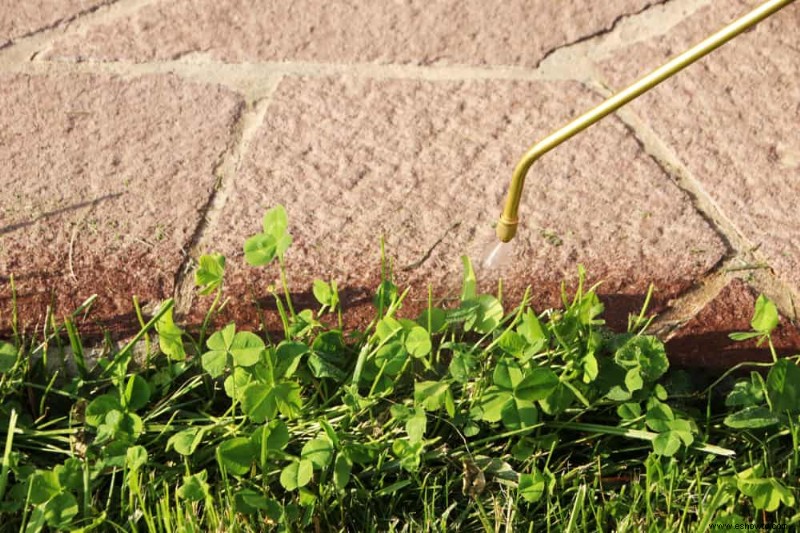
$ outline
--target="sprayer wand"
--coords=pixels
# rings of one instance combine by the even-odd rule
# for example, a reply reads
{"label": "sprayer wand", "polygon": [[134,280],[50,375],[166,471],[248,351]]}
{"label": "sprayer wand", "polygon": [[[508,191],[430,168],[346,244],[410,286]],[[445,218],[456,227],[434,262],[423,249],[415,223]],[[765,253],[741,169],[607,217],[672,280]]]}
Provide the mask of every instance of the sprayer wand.
{"label": "sprayer wand", "polygon": [[551,134],[536,144],[527,151],[514,169],[504,209],[497,223],[496,230],[497,237],[503,242],[508,242],[515,236],[518,223],[518,210],[525,178],[529,168],[541,156],[652,88],[784,7],[794,2],[794,0],[769,0],[749,13],[738,19],[701,42],[640,79],[625,89],[612,96],[596,107],[585,113]]}

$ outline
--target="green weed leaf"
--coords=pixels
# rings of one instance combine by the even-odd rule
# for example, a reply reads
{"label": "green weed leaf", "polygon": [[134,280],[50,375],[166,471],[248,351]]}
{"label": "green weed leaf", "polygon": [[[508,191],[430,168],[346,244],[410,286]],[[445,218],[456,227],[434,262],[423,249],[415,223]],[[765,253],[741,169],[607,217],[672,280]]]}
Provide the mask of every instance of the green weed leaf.
{"label": "green weed leaf", "polygon": [[199,259],[199,266],[195,273],[195,284],[199,289],[199,294],[204,295],[210,294],[218,289],[222,284],[224,275],[225,257],[221,254],[210,254],[208,255],[202,255]]}
{"label": "green weed leaf", "polygon": [[477,294],[477,279],[469,257],[464,254],[461,258],[463,269],[463,282],[461,296],[461,300],[462,302],[476,298]]}
{"label": "green weed leaf", "polygon": [[742,493],[751,498],[754,506],[767,512],[775,512],[782,503],[788,507],[793,507],[795,503],[795,499],[792,491],[775,478],[760,478],[760,469],[756,468],[750,468],[736,475],[737,481],[737,487]]}
{"label": "green weed leaf", "polygon": [[334,485],[340,490],[344,490],[348,484],[350,479],[353,464],[347,455],[339,453],[337,456],[334,467]]}
{"label": "green weed leaf", "polygon": [[409,417],[405,424],[406,431],[410,442],[414,443],[423,441],[425,432],[427,427],[427,417],[424,410],[417,409],[414,415]]}
{"label": "green weed leaf", "polygon": [[246,262],[252,266],[262,266],[268,264],[274,260],[277,255],[278,248],[278,244],[275,238],[271,235],[261,233],[248,238],[245,242],[243,250]]}
{"label": "green weed leaf", "polygon": [[446,325],[446,310],[434,307],[433,308],[424,310],[417,320],[417,323],[428,330],[430,334],[439,333],[443,331]]}
{"label": "green weed leaf", "polygon": [[277,378],[290,378],[295,372],[303,355],[309,353],[309,347],[301,342],[287,341],[282,341],[277,347],[275,354],[276,363],[275,374]]}
{"label": "green weed leaf", "polygon": [[18,350],[13,344],[6,342],[0,341],[0,372],[6,373],[13,368],[16,363],[18,355]]}
{"label": "green weed leaf", "polygon": [[501,418],[505,427],[511,430],[515,430],[533,426],[538,422],[538,411],[534,403],[529,401],[512,398],[501,408]]}
{"label": "green weed leaf", "polygon": [[408,333],[405,340],[405,349],[413,356],[419,358],[426,356],[431,352],[432,346],[430,336],[425,328],[418,326],[414,326]]}
{"label": "green weed leaf", "polygon": [[89,403],[85,412],[85,418],[86,424],[93,427],[97,427],[105,421],[107,414],[113,411],[121,411],[122,407],[118,399],[113,394],[104,394],[96,398]]}
{"label": "green weed leaf", "polygon": [[519,494],[529,503],[537,503],[542,497],[546,490],[547,479],[539,470],[534,467],[531,474],[520,474],[518,485]]}
{"label": "green weed leaf", "polygon": [[548,368],[540,367],[535,369],[523,378],[517,385],[514,390],[514,396],[520,400],[536,401],[545,399],[555,390],[559,383],[557,375]]}
{"label": "green weed leaf", "polygon": [[[398,459],[402,468],[410,472],[415,472],[419,470],[421,460],[421,456],[424,449],[423,443],[419,442],[413,443],[405,439],[396,439],[392,445],[392,451]],[[391,489],[391,486],[385,489]]]}
{"label": "green weed leaf", "polygon": [[313,465],[311,461],[306,459],[302,459],[299,461],[294,461],[284,468],[280,475],[280,483],[287,491],[292,491],[305,486],[311,481],[313,474]]}
{"label": "green weed leaf", "polygon": [[79,511],[77,501],[71,493],[67,492],[61,492],[49,500],[46,504],[43,511],[45,520],[49,526],[58,529],[67,529],[72,521]]}
{"label": "green weed leaf", "polygon": [[668,457],[673,456],[680,449],[681,441],[676,431],[664,431],[666,432],[659,433],[653,441],[654,453]]}
{"label": "green weed leaf", "polygon": [[237,332],[230,347],[230,354],[234,363],[238,366],[247,367],[254,365],[260,360],[262,352],[265,347],[264,341],[256,335],[250,332]]}
{"label": "green weed leaf", "polygon": [[424,381],[415,383],[414,388],[414,398],[415,404],[420,406],[429,411],[434,411],[440,409],[445,403],[447,395],[450,394],[449,384],[444,381]]}
{"label": "green weed leaf", "polygon": [[137,374],[133,374],[128,380],[125,390],[126,401],[128,409],[133,410],[138,410],[144,407],[149,402],[151,394],[150,385],[144,378]]}
{"label": "green weed leaf", "polygon": [[765,385],[761,376],[756,372],[751,372],[751,379],[739,381],[735,383],[733,388],[726,398],[725,405],[729,407],[745,407],[761,405],[764,401],[764,393]]}
{"label": "green weed leaf", "polygon": [[321,436],[307,442],[303,447],[301,453],[301,458],[309,460],[316,469],[324,469],[330,464],[334,450],[332,442],[325,436]]}
{"label": "green weed leaf", "polygon": [[322,280],[317,279],[314,280],[312,289],[315,299],[322,305],[321,314],[326,307],[331,312],[335,310],[339,302],[338,291],[334,280],[330,284]]}
{"label": "green weed leaf", "polygon": [[401,372],[408,358],[408,353],[403,344],[399,341],[394,341],[386,344],[378,350],[374,360],[376,367],[383,369],[383,374],[387,376],[395,376]]}
{"label": "green weed leaf", "polygon": [[672,429],[671,422],[675,420],[674,413],[668,404],[653,399],[649,402],[645,420],[647,426],[654,431],[659,432],[665,432]]}
{"label": "green weed leaf", "polygon": [[174,360],[184,360],[186,355],[182,339],[183,330],[176,326],[173,319],[173,308],[170,308],[167,312],[163,314],[155,324],[155,328],[159,337],[159,346],[162,352]]}
{"label": "green weed leaf", "polygon": [[499,325],[503,317],[504,311],[500,302],[493,295],[481,295],[472,300],[466,301],[465,304],[473,303],[477,304],[475,312],[466,318],[464,326],[466,331],[475,331],[482,334],[488,334],[495,330]]}
{"label": "green weed leaf", "polygon": [[30,492],[30,501],[35,505],[44,503],[61,491],[61,485],[57,473],[53,471],[48,471],[40,470],[35,473],[31,479]]}
{"label": "green weed leaf", "polygon": [[266,420],[274,418],[278,409],[278,404],[273,387],[259,382],[253,382],[244,389],[242,395],[242,408],[244,411],[253,422],[260,423]]}
{"label": "green weed leaf", "polygon": [[[128,449],[126,453],[126,467],[132,471],[137,471],[147,464],[148,456],[147,450],[144,446],[138,445]],[[79,484],[76,488],[80,488]]]}
{"label": "green weed leaf", "polygon": [[544,412],[549,415],[554,416],[562,412],[571,406],[575,399],[575,396],[571,389],[564,384],[559,382],[559,383],[552,393],[538,402]]}
{"label": "green weed leaf", "polygon": [[510,358],[502,358],[497,363],[493,375],[493,383],[500,388],[508,390],[513,390],[523,381],[523,373],[521,368],[515,360]]}
{"label": "green weed leaf", "polygon": [[503,410],[506,404],[514,400],[511,391],[500,388],[496,386],[491,386],[484,391],[477,406],[473,409],[472,414],[473,418],[491,423],[497,422],[501,420]]}
{"label": "green weed leaf", "polygon": [[473,374],[474,370],[477,366],[477,359],[470,352],[464,351],[454,351],[448,369],[451,376],[459,383],[467,383]]}
{"label": "green weed leaf", "polygon": [[[83,487],[83,462],[75,458],[69,458],[61,465],[57,465],[54,469],[58,477],[59,483],[61,487],[71,490],[80,491]],[[141,453],[144,449],[139,445],[128,450],[129,454]],[[146,461],[146,452],[144,460]]]}
{"label": "green weed leaf", "polygon": [[642,413],[640,404],[632,402],[630,402],[619,405],[616,410],[619,417],[623,420],[629,421],[630,420],[634,420],[640,417]]}
{"label": "green weed leaf", "polygon": [[753,330],[765,335],[769,335],[777,326],[779,322],[779,315],[776,307],[774,303],[762,294],[758,298],[755,305],[754,315],[751,321],[751,326]]}
{"label": "green weed leaf", "polygon": [[224,441],[219,445],[218,452],[220,461],[227,471],[238,476],[242,476],[249,472],[252,462],[255,456],[255,451],[250,440],[245,437],[236,437]]}
{"label": "green weed leaf", "polygon": [[766,382],[767,390],[773,412],[778,413],[785,413],[783,412],[795,413],[800,411],[800,369],[795,363],[785,359],[781,359],[773,365],[768,374]]}
{"label": "green weed leaf", "polygon": [[207,470],[203,470],[197,474],[187,475],[183,476],[183,484],[178,488],[177,493],[178,497],[189,501],[200,502],[205,500],[209,494],[209,486],[206,481],[207,477]]}
{"label": "green weed leaf", "polygon": [[517,333],[523,336],[528,343],[535,347],[534,353],[540,351],[549,340],[544,328],[536,315],[532,310],[528,309],[523,315],[521,323],[517,327]]}
{"label": "green weed leaf", "polygon": [[202,441],[205,431],[200,428],[188,428],[171,436],[167,442],[166,448],[168,451],[171,447],[178,453],[185,456],[191,456]]}
{"label": "green weed leaf", "polygon": [[736,429],[751,429],[767,427],[780,423],[780,419],[771,411],[767,407],[759,406],[752,406],[727,416],[723,421],[726,426]]}
{"label": "green weed leaf", "polygon": [[293,381],[283,381],[276,384],[272,391],[276,400],[279,412],[285,416],[291,418],[298,416],[302,409],[301,386],[297,383]]}
{"label": "green weed leaf", "polygon": [[263,217],[263,231],[265,234],[272,235],[277,238],[285,234],[288,228],[288,217],[283,205],[278,205],[266,211]]}
{"label": "green weed leaf", "polygon": [[251,440],[256,450],[261,450],[265,447],[265,451],[270,452],[275,452],[283,450],[288,444],[290,439],[290,434],[287,426],[281,419],[275,419],[256,429],[251,436]]}
{"label": "green weed leaf", "polygon": [[279,519],[281,512],[281,508],[279,503],[266,497],[263,492],[250,489],[244,489],[238,491],[235,495],[235,506],[237,511],[246,514],[255,514],[261,511],[265,511],[264,515],[271,516],[276,515]]}
{"label": "green weed leaf", "polygon": [[201,364],[203,369],[213,378],[217,378],[223,374],[227,366],[228,358],[228,353],[225,351],[212,350],[203,354],[201,358]]}

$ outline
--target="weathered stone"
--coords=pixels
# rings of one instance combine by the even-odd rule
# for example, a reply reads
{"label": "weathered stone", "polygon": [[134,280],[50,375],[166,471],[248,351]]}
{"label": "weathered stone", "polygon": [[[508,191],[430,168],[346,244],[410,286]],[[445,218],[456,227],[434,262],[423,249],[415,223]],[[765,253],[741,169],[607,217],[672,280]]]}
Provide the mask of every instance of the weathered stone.
{"label": "weathered stone", "polygon": [[551,50],[610,28],[621,15],[637,12],[656,2],[652,0],[616,0],[605,2],[554,2],[550,0],[513,0],[501,2],[478,0],[347,1],[303,0],[294,2],[238,0],[222,2],[215,0],[166,0],[147,7],[125,19],[98,26],[83,36],[69,37],[57,43],[50,57],[145,61],[172,59],[192,53],[202,53],[226,62],[259,61],[370,62],[388,63],[534,66]]}
{"label": "weathered stone", "polygon": [[96,318],[109,322],[132,309],[130,297],[135,294],[145,301],[172,295],[174,277],[215,181],[214,169],[229,142],[241,104],[238,96],[218,87],[189,84],[170,76],[153,76],[127,80],[115,77],[90,75],[0,76],[0,161],[0,189],[0,305],[4,330],[11,316],[9,276],[15,275],[22,316],[30,325],[42,320],[42,313],[53,292],[59,317],[93,293],[99,293]]}
{"label": "weathered stone", "polygon": [[[631,105],[672,149],[732,223],[766,258],[782,278],[800,290],[800,219],[796,214],[800,190],[800,51],[797,46],[797,29],[800,25],[800,5],[791,5],[676,76]],[[756,5],[754,1],[710,5],[662,37],[623,50],[601,65],[618,88],[660,64]]]}
{"label": "weathered stone", "polygon": [[[280,203],[286,206],[295,243],[286,258],[294,291],[307,291],[315,277],[336,279],[342,287],[375,289],[379,275],[379,241],[382,236],[401,284],[413,284],[421,294],[431,282],[439,295],[458,289],[461,276],[460,254],[469,253],[478,267],[486,244],[496,242],[491,225],[497,218],[515,162],[530,143],[598,98],[577,83],[469,82],[425,82],[337,77],[318,79],[287,78],[280,84],[240,171],[224,185],[227,201],[206,235],[207,251],[222,251],[228,258],[232,301],[250,298],[245,279],[263,295],[266,284],[275,280],[276,270],[259,278],[255,269],[243,270],[242,245],[246,237],[259,231],[263,210]],[[605,293],[642,294],[652,280],[665,296],[673,296],[718,262],[725,246],[692,207],[690,200],[639,147],[624,126],[611,118],[544,157],[531,171],[521,207],[521,227],[513,245],[513,261],[499,272],[513,291],[531,283],[539,297],[556,294],[561,279],[575,276],[577,263],[583,263],[595,279],[606,279]]]}
{"label": "weathered stone", "polygon": [[106,0],[0,0],[0,47],[15,39],[56,24],[61,21],[92,9],[109,1]]}

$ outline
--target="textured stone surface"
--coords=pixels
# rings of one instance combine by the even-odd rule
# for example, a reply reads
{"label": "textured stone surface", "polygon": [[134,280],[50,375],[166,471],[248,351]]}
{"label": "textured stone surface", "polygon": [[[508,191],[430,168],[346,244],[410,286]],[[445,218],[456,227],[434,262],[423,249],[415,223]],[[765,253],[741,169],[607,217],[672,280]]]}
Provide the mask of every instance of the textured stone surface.
{"label": "textured stone surface", "polygon": [[321,0],[279,1],[234,0],[225,2],[215,0],[164,0],[141,10],[129,18],[94,28],[85,35],[68,38],[56,44],[52,57],[147,61],[171,59],[197,51],[228,62],[276,60],[432,64],[509,65],[534,66],[551,50],[610,28],[618,17],[644,9],[656,0],[614,0],[606,2],[555,2],[551,0],[510,0],[499,2],[480,0],[418,0],[402,1],[380,0],[352,0],[332,2]]}
{"label": "textured stone surface", "polygon": [[[479,262],[486,242],[495,242],[491,226],[499,213],[512,169],[526,145],[597,98],[576,83],[380,81],[339,77],[318,79],[285,79],[280,85],[234,183],[227,183],[226,202],[205,241],[235,260],[228,262],[233,286],[254,274],[240,270],[242,242],[258,230],[264,209],[280,203],[286,206],[295,242],[286,259],[296,290],[307,290],[314,277],[338,279],[340,286],[375,288],[379,271],[379,239],[382,234],[400,280],[418,286],[433,283],[437,293],[458,287],[461,272],[460,255],[465,252]],[[521,224],[510,265],[498,272],[514,286],[533,284],[540,294],[554,294],[563,277],[574,277],[576,264],[583,263],[594,277],[607,280],[606,292],[642,293],[651,280],[671,295],[713,266],[724,252],[723,244],[692,207],[690,201],[640,149],[622,124],[611,118],[546,156],[531,171],[521,208]],[[248,297],[248,291],[232,290],[231,296]],[[429,253],[429,257],[417,268],[407,269]]]}
{"label": "textured stone surface", "polygon": [[60,316],[92,293],[100,294],[97,318],[109,319],[131,310],[130,297],[137,293],[144,301],[172,295],[174,276],[215,181],[214,168],[229,142],[240,105],[238,98],[222,88],[185,83],[165,75],[126,80],[113,77],[86,75],[43,76],[7,75],[0,77],[0,184],[0,295],[3,326],[7,326],[10,292],[9,275],[16,276],[20,304],[28,322],[34,324],[54,291]]}
{"label": "textured stone surface", "polygon": [[[751,286],[739,279],[734,279],[666,344],[672,365],[678,367],[705,369],[715,373],[741,362],[750,361],[771,361],[772,357],[766,342],[758,347],[756,339],[742,342],[733,341],[727,336],[732,332],[749,331],[755,303],[758,294]],[[800,344],[800,330],[781,316],[781,324],[773,334],[773,342],[779,355],[795,355]]]}
{"label": "textured stone surface", "polygon": [[33,32],[55,24],[64,19],[69,18],[103,4],[107,3],[107,0],[0,0],[0,47],[12,40],[29,34]]}
{"label": "textured stone surface", "polygon": [[[800,194],[800,50],[797,45],[797,29],[800,25],[800,3],[790,6],[715,52],[631,105],[672,148],[725,214],[752,243],[757,246],[781,277],[800,290],[800,218],[796,215]],[[662,62],[754,6],[757,2],[730,1],[720,5],[715,3],[672,30],[669,35],[620,52],[601,67],[618,87]]]}

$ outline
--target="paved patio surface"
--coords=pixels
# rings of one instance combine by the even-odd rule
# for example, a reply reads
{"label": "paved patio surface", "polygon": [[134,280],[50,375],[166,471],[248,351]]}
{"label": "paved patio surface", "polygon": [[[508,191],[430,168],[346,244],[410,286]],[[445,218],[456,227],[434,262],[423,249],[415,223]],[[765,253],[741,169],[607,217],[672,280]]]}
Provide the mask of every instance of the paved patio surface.
{"label": "paved patio surface", "polygon": [[[381,236],[400,284],[413,288],[404,311],[410,315],[425,304],[428,284],[445,300],[458,292],[462,253],[479,262],[492,234],[514,164],[531,143],[758,4],[748,0],[615,0],[607,2],[412,0],[325,1],[219,0],[0,0],[0,289],[0,330],[8,330],[11,318],[11,274],[16,282],[20,315],[30,329],[41,323],[49,305],[61,316],[95,292],[100,295],[86,326],[124,332],[135,326],[131,295],[150,305],[173,295],[185,321],[197,322],[210,302],[192,291],[193,272],[200,254],[219,251],[227,256],[226,295],[231,299],[223,318],[259,325],[254,299],[266,308],[267,328],[277,323],[266,288],[277,280],[277,269],[253,269],[244,264],[242,242],[258,230],[264,209],[284,204],[295,243],[286,256],[291,288],[300,302],[309,304],[312,279],[337,279],[344,295],[348,325],[363,322],[370,294],[379,280]],[[579,262],[599,281],[612,326],[623,327],[627,313],[639,309],[650,282],[655,284],[656,329],[668,342],[673,360],[691,366],[714,367],[765,354],[763,348],[727,341],[727,332],[747,328],[755,297],[761,292],[776,300],[784,318],[776,343],[785,354],[800,351],[796,304],[800,288],[800,6],[793,5],[544,157],[530,172],[521,208],[521,225],[510,263],[499,270],[479,272],[484,289],[491,291],[502,276],[507,305],[514,305],[530,285],[537,309],[557,304],[561,280],[574,280]]]}

